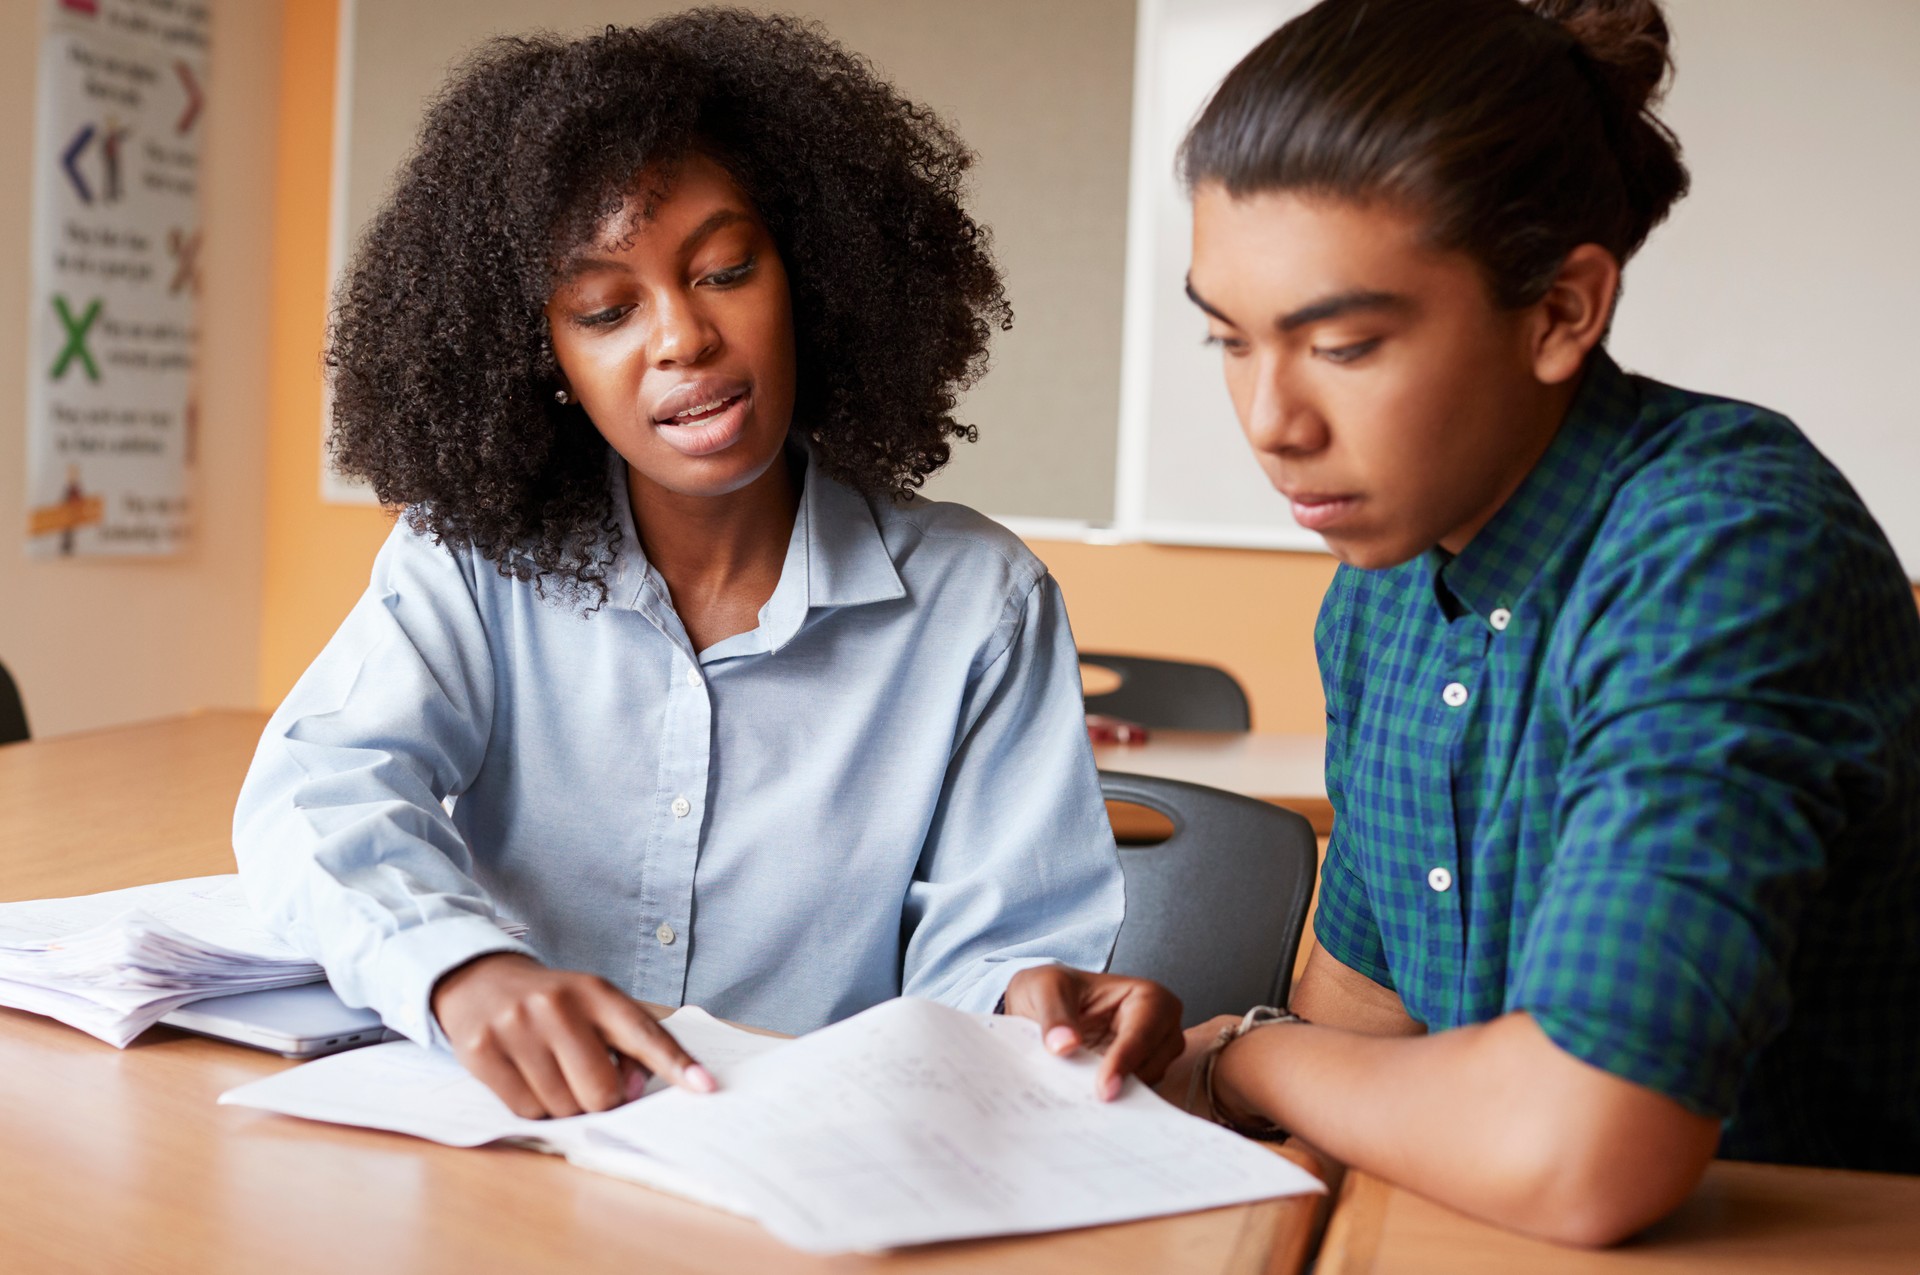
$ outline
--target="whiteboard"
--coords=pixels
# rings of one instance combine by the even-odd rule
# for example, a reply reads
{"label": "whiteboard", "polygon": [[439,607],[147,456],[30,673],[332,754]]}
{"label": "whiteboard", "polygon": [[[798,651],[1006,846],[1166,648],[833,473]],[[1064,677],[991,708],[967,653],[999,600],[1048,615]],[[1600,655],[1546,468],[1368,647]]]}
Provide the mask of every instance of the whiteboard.
{"label": "whiteboard", "polygon": [[[1856,487],[1891,539],[1910,577],[1920,577],[1920,396],[1903,384],[1920,346],[1920,238],[1912,228],[1919,197],[1920,5],[1908,0],[1667,0],[1679,71],[1664,116],[1683,140],[1694,190],[1631,265],[1610,348],[1626,368],[1675,384],[1763,404],[1790,415]],[[1199,346],[1205,323],[1182,293],[1191,221],[1172,163],[1183,132],[1227,68],[1276,26],[1310,6],[1302,0],[1141,0],[1138,25],[1116,532],[1138,539],[1251,547],[1314,547],[1319,539],[1296,526],[1247,453],[1224,389],[1217,352]]]}
{"label": "whiteboard", "polygon": [[1175,170],[1175,153],[1189,126],[1226,72],[1274,28],[1311,6],[1311,0],[1139,0],[1119,444],[1116,466],[1115,529],[1122,537],[1160,542],[1270,548],[1325,549],[1320,536],[1298,527],[1247,451],[1226,390],[1218,351],[1202,346],[1206,323],[1183,291],[1190,254],[1191,212]]}

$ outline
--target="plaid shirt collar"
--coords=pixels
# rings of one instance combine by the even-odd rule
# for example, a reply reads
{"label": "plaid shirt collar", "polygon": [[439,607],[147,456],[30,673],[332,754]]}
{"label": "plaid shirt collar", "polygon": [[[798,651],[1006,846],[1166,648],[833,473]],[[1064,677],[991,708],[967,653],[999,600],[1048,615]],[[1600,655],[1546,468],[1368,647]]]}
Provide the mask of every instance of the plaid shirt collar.
{"label": "plaid shirt collar", "polygon": [[1572,406],[1549,447],[1509,500],[1456,556],[1436,547],[1426,553],[1437,607],[1446,612],[1448,596],[1484,620],[1495,608],[1513,609],[1545,567],[1561,551],[1570,532],[1591,522],[1590,513],[1611,499],[1618,482],[1610,462],[1624,435],[1633,428],[1639,409],[1639,388],[1602,349],[1591,356]]}

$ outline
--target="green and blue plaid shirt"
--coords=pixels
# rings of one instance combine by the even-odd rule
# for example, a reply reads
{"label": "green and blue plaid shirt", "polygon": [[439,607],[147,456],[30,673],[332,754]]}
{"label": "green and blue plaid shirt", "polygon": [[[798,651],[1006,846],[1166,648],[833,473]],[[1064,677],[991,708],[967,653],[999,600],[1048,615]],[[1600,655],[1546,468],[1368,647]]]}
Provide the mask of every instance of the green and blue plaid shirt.
{"label": "green and blue plaid shirt", "polygon": [[1338,818],[1323,870],[1315,932],[1331,956],[1399,993],[1409,1013],[1435,1031],[1527,1011],[1557,1045],[1586,1062],[1724,1120],[1722,1156],[1920,1172],[1920,615],[1894,553],[1843,477],[1780,415],[1626,375],[1599,353],[1557,439],[1518,491],[1457,558],[1438,551],[1386,571],[1339,569],[1315,636],[1328,704],[1327,781]]}

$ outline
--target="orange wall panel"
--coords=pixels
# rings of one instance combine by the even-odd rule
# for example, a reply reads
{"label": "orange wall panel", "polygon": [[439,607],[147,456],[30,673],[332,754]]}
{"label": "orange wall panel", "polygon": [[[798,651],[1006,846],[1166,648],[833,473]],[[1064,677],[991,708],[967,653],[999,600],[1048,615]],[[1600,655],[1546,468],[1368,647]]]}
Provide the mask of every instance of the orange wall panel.
{"label": "orange wall panel", "polygon": [[285,0],[281,72],[281,110],[274,182],[275,252],[265,519],[265,566],[258,692],[262,705],[276,705],[325,642],[366,583],[368,564],[392,522],[381,509],[324,504],[319,496],[323,400],[320,362],[328,300],[329,210],[338,10],[336,0]]}
{"label": "orange wall panel", "polygon": [[1064,592],[1077,644],[1082,649],[1186,659],[1221,665],[1247,689],[1256,731],[1319,732],[1324,726],[1324,703],[1313,652],[1312,632],[1320,601],[1333,575],[1335,560],[1323,554],[1133,544],[1101,545],[1039,540],[1030,545],[1048,565]]}

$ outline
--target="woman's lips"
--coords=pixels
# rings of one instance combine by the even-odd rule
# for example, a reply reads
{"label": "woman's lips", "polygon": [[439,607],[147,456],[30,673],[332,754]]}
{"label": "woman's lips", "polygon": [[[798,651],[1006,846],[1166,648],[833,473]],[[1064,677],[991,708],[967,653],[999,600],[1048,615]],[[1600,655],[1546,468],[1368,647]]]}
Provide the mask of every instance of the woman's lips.
{"label": "woman's lips", "polygon": [[1337,496],[1312,494],[1290,497],[1291,512],[1297,524],[1308,530],[1323,532],[1347,518],[1360,503],[1357,496]]}
{"label": "woman's lips", "polygon": [[683,455],[697,457],[710,455],[723,450],[739,440],[744,431],[750,396],[744,392],[725,399],[718,407],[693,416],[679,416],[655,423],[655,430],[665,442]]}

